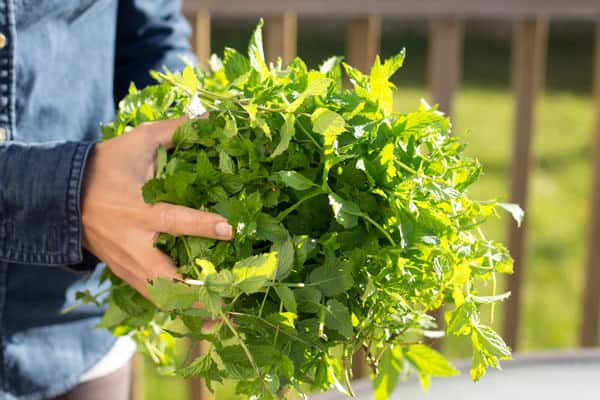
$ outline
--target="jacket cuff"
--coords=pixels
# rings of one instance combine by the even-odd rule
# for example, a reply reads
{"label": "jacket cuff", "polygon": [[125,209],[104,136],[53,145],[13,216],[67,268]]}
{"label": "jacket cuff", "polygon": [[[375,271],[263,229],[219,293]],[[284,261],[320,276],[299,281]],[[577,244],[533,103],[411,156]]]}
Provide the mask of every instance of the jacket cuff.
{"label": "jacket cuff", "polygon": [[0,260],[13,263],[44,265],[73,265],[83,263],[82,237],[80,197],[83,174],[89,152],[93,148],[93,143],[66,142],[40,145],[27,145],[11,144],[0,147],[0,237]]}

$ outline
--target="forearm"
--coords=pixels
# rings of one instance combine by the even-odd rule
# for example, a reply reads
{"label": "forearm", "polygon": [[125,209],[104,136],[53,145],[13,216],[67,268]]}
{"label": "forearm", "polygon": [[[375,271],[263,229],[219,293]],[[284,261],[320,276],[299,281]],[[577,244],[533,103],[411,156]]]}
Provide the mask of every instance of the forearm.
{"label": "forearm", "polygon": [[66,142],[43,144],[21,144],[12,142],[0,146],[0,260],[7,262],[46,265],[74,265],[82,262],[80,194],[83,173],[88,154],[94,144],[88,143]]}

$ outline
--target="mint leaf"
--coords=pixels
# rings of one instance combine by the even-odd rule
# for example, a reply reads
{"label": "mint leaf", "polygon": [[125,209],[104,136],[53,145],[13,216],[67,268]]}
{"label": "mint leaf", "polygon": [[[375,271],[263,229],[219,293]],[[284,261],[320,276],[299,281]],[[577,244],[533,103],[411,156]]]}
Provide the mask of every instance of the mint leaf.
{"label": "mint leaf", "polygon": [[510,213],[515,221],[517,222],[518,226],[520,226],[524,218],[524,211],[516,204],[508,203],[504,203],[498,202],[497,205],[505,210]]}
{"label": "mint leaf", "polygon": [[277,258],[276,253],[272,252],[261,255],[249,257],[238,262],[233,267],[232,272],[234,279],[233,284],[242,291],[247,294],[255,293],[263,289],[268,282],[274,279],[277,267]]}
{"label": "mint leaf", "polygon": [[262,29],[264,22],[261,18],[251,38],[248,48],[249,61],[251,66],[258,72],[260,77],[261,81],[265,79],[269,74],[269,70],[266,64],[263,47]]}
{"label": "mint leaf", "polygon": [[334,329],[347,338],[351,338],[353,333],[351,320],[349,312],[346,306],[337,300],[333,299],[328,301],[326,306],[324,307],[325,313],[325,324],[327,328]]}
{"label": "mint leaf", "polygon": [[198,299],[198,292],[197,288],[185,284],[174,280],[170,278],[155,278],[147,288],[153,302],[162,309],[167,310],[171,310],[191,307]]}
{"label": "mint leaf", "polygon": [[307,190],[316,185],[310,180],[299,173],[295,171],[279,171],[273,175],[273,179],[284,184],[285,185],[299,191]]}
{"label": "mint leaf", "polygon": [[347,261],[343,261],[330,255],[325,260],[323,265],[314,269],[310,274],[308,278],[308,281],[313,284],[327,297],[332,297],[345,292],[350,288],[351,288],[354,282],[351,273],[352,265]]}
{"label": "mint leaf", "polygon": [[295,116],[292,114],[284,114],[284,123],[281,129],[280,134],[280,142],[274,150],[270,157],[274,158],[282,154],[288,149],[290,141],[295,133],[295,129],[294,125],[295,121]]}

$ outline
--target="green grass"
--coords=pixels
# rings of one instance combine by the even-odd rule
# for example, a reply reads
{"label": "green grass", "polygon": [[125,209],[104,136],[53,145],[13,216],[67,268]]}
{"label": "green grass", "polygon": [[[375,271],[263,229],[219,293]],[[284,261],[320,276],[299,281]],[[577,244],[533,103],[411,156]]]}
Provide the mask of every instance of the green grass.
{"label": "green grass", "polygon": [[[522,351],[576,347],[581,313],[581,294],[589,201],[591,150],[594,116],[590,97],[591,73],[591,38],[563,39],[552,36],[548,53],[547,89],[539,100],[535,125],[533,171],[531,176],[529,203],[527,207],[528,228],[520,335],[519,342]],[[508,180],[513,137],[513,101],[509,87],[510,45],[509,40],[485,40],[467,35],[465,46],[464,83],[455,100],[454,132],[469,142],[467,153],[480,159],[486,173],[471,190],[472,197],[508,199]],[[401,45],[407,45],[409,58],[398,76],[399,91],[396,101],[396,110],[405,112],[415,109],[420,98],[427,97],[425,78],[426,41],[422,35],[407,34],[397,37],[384,35],[382,52],[389,55]],[[343,52],[343,34],[320,35],[311,32],[300,35],[299,53],[312,66],[328,55]],[[185,382],[175,378],[159,378],[147,363],[144,373],[146,399],[187,399]],[[225,27],[215,33],[215,51],[219,52],[225,43],[243,49],[252,25],[242,23],[235,27]],[[487,236],[506,242],[506,228],[509,222],[506,217],[489,222],[485,228]],[[444,351],[453,358],[465,357],[469,350],[463,341],[450,338],[446,342]],[[499,306],[494,324],[500,329],[503,311]],[[232,399],[231,390],[221,391],[217,398]]]}

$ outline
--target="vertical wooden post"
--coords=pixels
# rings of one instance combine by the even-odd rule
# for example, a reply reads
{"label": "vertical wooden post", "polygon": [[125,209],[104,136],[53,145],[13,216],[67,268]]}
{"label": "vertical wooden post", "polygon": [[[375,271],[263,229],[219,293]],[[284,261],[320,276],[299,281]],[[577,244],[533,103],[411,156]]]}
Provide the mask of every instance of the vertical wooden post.
{"label": "vertical wooden post", "polygon": [[[535,100],[540,88],[540,83],[542,72],[545,68],[545,60],[541,58],[545,53],[543,47],[547,45],[546,29],[546,20],[540,19],[528,19],[515,22],[513,38],[513,61],[512,80],[514,96],[515,120],[511,172],[511,201],[518,204],[527,212],[527,195],[532,155],[531,144],[534,127]],[[521,304],[521,291],[523,278],[525,274],[525,260],[526,219],[519,229],[514,222],[510,221],[509,226],[509,248],[514,259],[514,274],[508,277],[508,289],[512,295],[507,301],[504,325],[504,336],[507,342],[513,349],[517,348],[518,340]]]}
{"label": "vertical wooden post", "polygon": [[451,114],[454,94],[458,87],[461,79],[462,63],[462,47],[464,27],[464,23],[460,19],[454,18],[435,18],[430,23],[429,49],[428,68],[428,77],[430,94],[433,102],[439,105],[439,109],[447,114]]}
{"label": "vertical wooden post", "polygon": [[[206,386],[201,379],[196,377],[188,380],[188,386],[189,400],[207,400],[212,398],[212,397]],[[208,346],[207,342],[203,341],[195,344],[193,351],[193,358],[197,358],[208,350]]]}
{"label": "vertical wooden post", "polygon": [[206,10],[202,10],[194,15],[192,24],[193,26],[193,47],[199,62],[204,66],[208,66],[211,50],[211,22],[210,13]]}
{"label": "vertical wooden post", "polygon": [[366,356],[365,352],[363,348],[359,348],[353,355],[352,360],[352,369],[353,379],[361,378],[367,376],[368,372],[366,361]]}
{"label": "vertical wooden post", "polygon": [[143,358],[140,354],[136,352],[133,357],[132,361],[131,378],[131,394],[130,398],[133,400],[142,400],[145,398],[144,393],[143,371],[144,366],[144,362]]}
{"label": "vertical wooden post", "polygon": [[381,16],[370,15],[368,16],[358,17],[351,19],[348,28],[346,45],[348,63],[365,73],[369,72],[374,60],[380,49],[381,33]]}
{"label": "vertical wooden post", "polygon": [[580,344],[584,347],[598,346],[598,333],[600,314],[600,192],[600,20],[596,25],[594,76],[594,99],[596,114],[595,137],[593,152],[592,190],[591,194],[590,215],[589,219],[585,277],[583,297],[583,308],[580,338]]}
{"label": "vertical wooden post", "polygon": [[289,11],[281,15],[267,17],[265,24],[265,40],[266,56],[268,61],[275,62],[277,57],[281,57],[284,64],[291,62],[297,56],[297,15],[293,12]]}

